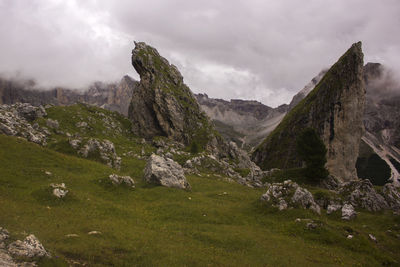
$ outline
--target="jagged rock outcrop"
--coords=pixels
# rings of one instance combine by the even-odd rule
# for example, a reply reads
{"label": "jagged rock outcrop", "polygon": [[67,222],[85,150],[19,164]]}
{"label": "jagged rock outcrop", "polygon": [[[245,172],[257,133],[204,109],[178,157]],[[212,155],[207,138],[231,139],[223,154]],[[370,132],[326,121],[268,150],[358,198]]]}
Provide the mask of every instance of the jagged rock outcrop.
{"label": "jagged rock outcrop", "polygon": [[279,125],[253,153],[252,158],[262,169],[302,167],[302,162],[296,152],[296,138],[302,130],[308,127],[314,128],[323,141],[328,151],[326,167],[331,174],[343,180],[357,179],[355,166],[360,142],[363,131],[362,119],[364,110],[365,96],[365,88],[363,78],[363,55],[360,42],[353,45],[329,70],[311,93],[290,111]]}
{"label": "jagged rock outcrop", "polygon": [[150,139],[156,136],[164,136],[175,141],[181,142],[187,145],[194,141],[205,148],[209,143],[217,137],[213,134],[213,129],[206,115],[201,110],[189,87],[184,84],[182,76],[177,68],[160,55],[156,49],[142,42],[135,43],[135,48],[132,52],[132,64],[140,76],[140,83],[136,90],[134,90],[129,110],[129,117],[133,124],[133,131],[138,135]]}
{"label": "jagged rock outcrop", "polygon": [[146,182],[153,184],[182,189],[190,190],[191,188],[190,184],[188,183],[184,174],[183,168],[176,162],[171,159],[162,157],[152,154],[148,160],[144,172],[144,178]]}

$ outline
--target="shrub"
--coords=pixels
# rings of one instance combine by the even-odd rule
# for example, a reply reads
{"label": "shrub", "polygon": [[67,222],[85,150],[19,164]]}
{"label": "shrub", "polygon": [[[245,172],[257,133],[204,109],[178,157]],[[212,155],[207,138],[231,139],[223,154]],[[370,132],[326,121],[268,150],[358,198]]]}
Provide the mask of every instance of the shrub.
{"label": "shrub", "polygon": [[304,174],[309,180],[313,182],[317,182],[327,177],[329,173],[325,167],[327,161],[326,156],[327,151],[325,146],[323,142],[314,129],[310,128],[306,128],[299,136],[296,141],[296,146],[297,152],[300,158],[306,163],[306,167],[304,170]]}
{"label": "shrub", "polygon": [[195,154],[199,153],[200,149],[198,143],[196,141],[192,141],[190,148],[190,152],[193,154]]}

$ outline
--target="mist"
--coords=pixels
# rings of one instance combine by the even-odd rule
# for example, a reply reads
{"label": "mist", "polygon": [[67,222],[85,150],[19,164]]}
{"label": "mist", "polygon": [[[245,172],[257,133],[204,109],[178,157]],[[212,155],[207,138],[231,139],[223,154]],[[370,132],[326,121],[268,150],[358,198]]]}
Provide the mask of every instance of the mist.
{"label": "mist", "polygon": [[322,69],[330,66],[355,42],[362,40],[366,62],[378,62],[392,70],[392,76],[397,78],[400,71],[400,36],[397,29],[400,24],[400,2],[396,0],[376,1],[351,0],[271,1],[250,0],[246,1],[185,1],[181,0],[117,1],[94,0],[88,1],[34,0],[29,1],[17,0],[10,1],[0,0],[0,32],[2,40],[0,44],[0,74],[7,77],[18,76],[36,80],[36,86],[48,88],[58,86],[80,89],[85,88],[94,81],[112,82],[120,80],[122,76],[127,74],[134,78],[139,79],[131,64],[131,51],[134,47],[133,41],[143,41],[153,46],[182,72],[186,84],[196,93],[206,93],[211,97],[227,99],[254,99],[273,107],[290,102],[291,98]]}

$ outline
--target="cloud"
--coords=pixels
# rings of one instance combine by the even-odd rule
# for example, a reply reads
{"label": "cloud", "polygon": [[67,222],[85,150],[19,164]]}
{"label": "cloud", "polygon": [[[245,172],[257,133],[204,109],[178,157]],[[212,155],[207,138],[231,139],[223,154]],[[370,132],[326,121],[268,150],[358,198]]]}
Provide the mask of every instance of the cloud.
{"label": "cloud", "polygon": [[99,0],[84,1],[16,0],[10,1],[0,0],[0,33],[2,37],[0,44],[0,73],[18,71],[36,78],[41,83],[51,86],[57,84],[80,87],[94,80],[117,80],[125,74],[135,75],[130,62],[130,54],[134,40],[144,41],[157,48],[160,53],[180,69],[187,83],[194,92],[206,92],[210,97],[256,99],[273,106],[289,102],[292,96],[323,68],[331,66],[352,43],[362,40],[366,61],[379,61],[393,69],[395,73],[400,73],[400,38],[397,28],[400,23],[400,2],[396,0],[376,1],[350,0],[312,0],[307,2],[292,0],[275,1],[247,0],[215,0],[193,1],[183,0],[113,1]]}

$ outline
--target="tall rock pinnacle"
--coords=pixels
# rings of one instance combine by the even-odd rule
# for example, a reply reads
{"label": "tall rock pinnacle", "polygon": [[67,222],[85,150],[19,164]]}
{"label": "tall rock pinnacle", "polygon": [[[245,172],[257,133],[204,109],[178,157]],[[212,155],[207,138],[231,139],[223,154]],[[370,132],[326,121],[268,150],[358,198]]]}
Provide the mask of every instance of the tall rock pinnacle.
{"label": "tall rock pinnacle", "polygon": [[142,42],[135,42],[135,47],[132,53],[132,65],[140,76],[140,85],[134,90],[130,106],[128,116],[133,124],[133,131],[140,136],[151,138],[155,136],[164,136],[176,141],[189,145],[194,139],[200,145],[205,147],[210,140],[214,138],[213,129],[207,117],[200,109],[199,105],[188,86],[184,84],[182,76],[177,68],[160,55],[156,49]]}
{"label": "tall rock pinnacle", "polygon": [[288,113],[278,126],[253,153],[252,159],[264,169],[277,168],[285,169],[303,166],[296,152],[296,139],[303,129],[310,127],[315,129],[323,141],[327,149],[327,162],[326,166],[330,173],[342,180],[349,180],[357,178],[355,166],[358,154],[359,144],[364,130],[362,121],[365,101],[365,87],[363,79],[363,55],[360,42],[352,45],[350,49],[334,64],[310,93]]}

